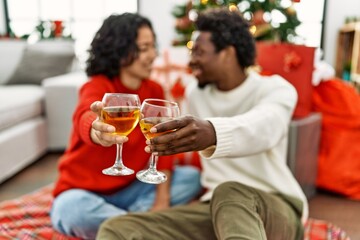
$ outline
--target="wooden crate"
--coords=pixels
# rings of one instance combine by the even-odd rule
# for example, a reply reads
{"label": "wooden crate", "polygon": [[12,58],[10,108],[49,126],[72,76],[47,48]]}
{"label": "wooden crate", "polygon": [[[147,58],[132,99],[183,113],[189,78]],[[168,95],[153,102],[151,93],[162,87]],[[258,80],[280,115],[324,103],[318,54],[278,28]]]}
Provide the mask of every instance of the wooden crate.
{"label": "wooden crate", "polygon": [[343,79],[345,78],[344,72],[346,71],[346,67],[350,68],[349,75],[349,81],[354,85],[360,85],[360,59],[359,61],[360,55],[360,21],[356,22],[346,23],[339,31],[338,36],[338,40],[335,69],[336,71],[336,76]]}

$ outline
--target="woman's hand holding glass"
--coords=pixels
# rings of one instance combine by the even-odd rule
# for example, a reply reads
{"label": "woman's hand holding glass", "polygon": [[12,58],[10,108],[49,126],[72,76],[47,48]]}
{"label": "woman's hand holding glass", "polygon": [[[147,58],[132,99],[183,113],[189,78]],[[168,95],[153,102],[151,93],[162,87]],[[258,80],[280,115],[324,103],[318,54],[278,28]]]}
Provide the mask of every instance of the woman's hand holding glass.
{"label": "woman's hand holding glass", "polygon": [[105,147],[107,147],[120,143],[124,143],[128,141],[128,137],[124,136],[119,136],[114,134],[115,130],[116,130],[114,126],[107,124],[102,121],[101,120],[101,110],[103,107],[103,103],[100,101],[96,101],[91,105],[90,109],[99,116],[98,117],[92,124],[91,135],[92,140],[96,143]]}
{"label": "woman's hand holding glass", "polygon": [[[134,173],[133,170],[126,167],[123,162],[122,155],[122,145],[127,139],[122,140],[118,137],[125,137],[130,133],[131,133],[136,126],[139,120],[139,115],[140,101],[138,95],[134,94],[110,93],[106,93],[103,98],[101,103],[95,103],[91,105],[92,110],[98,114],[100,113],[99,121],[95,121],[93,124],[93,129],[97,129],[92,134],[94,140],[104,146],[110,146],[116,142],[117,146],[117,153],[115,163],[110,167],[103,170],[102,172],[107,175],[117,176],[122,175],[129,175]],[[99,122],[105,123],[103,125]]]}

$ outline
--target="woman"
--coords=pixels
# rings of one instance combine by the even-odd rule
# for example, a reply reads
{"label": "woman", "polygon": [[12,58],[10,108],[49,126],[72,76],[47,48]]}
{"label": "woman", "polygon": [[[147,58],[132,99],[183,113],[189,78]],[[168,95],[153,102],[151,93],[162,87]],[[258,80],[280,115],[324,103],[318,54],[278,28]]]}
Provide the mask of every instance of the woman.
{"label": "woman", "polygon": [[134,174],[126,176],[115,177],[102,174],[102,169],[111,166],[115,158],[116,150],[115,143],[128,142],[124,145],[123,154],[125,163],[128,167],[137,171],[145,169],[150,155],[144,151],[145,145],[145,139],[138,126],[128,137],[123,137],[112,135],[114,128],[98,120],[99,115],[102,105],[100,101],[106,92],[117,92],[138,94],[141,101],[147,98],[164,98],[164,92],[160,85],[148,79],[150,75],[153,62],[157,55],[155,37],[152,26],[149,20],[137,14],[126,13],[121,15],[112,15],[106,19],[92,41],[86,70],[89,80],[80,90],[78,104],[73,116],[73,128],[69,146],[60,160],[59,169],[59,177],[53,193],[55,197],[51,212],[51,218],[54,228],[65,234],[86,239],[91,239],[95,238],[99,225],[109,217],[134,212],[165,209],[173,205],[185,204],[194,198],[200,190],[199,173],[194,167],[174,167],[170,157],[163,157],[159,159],[158,168],[167,174],[168,181],[157,186],[137,181]]}

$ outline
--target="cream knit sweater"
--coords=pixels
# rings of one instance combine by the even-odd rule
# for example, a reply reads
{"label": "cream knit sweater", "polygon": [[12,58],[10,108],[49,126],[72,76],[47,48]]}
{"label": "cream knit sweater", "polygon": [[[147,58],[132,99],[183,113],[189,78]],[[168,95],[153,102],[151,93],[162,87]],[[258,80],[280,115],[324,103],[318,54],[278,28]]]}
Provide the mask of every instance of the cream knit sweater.
{"label": "cream knit sweater", "polygon": [[288,168],[286,162],[287,138],[289,124],[297,99],[297,94],[295,88],[280,76],[263,77],[252,71],[243,84],[233,90],[224,92],[217,90],[214,85],[209,85],[204,89],[198,89],[196,81],[190,84],[185,92],[190,103],[187,107],[190,114],[209,120],[213,125],[216,131],[217,145],[204,150],[200,153],[203,167],[202,184],[209,190],[200,198],[205,201],[211,198],[214,188],[221,183],[228,181],[236,181],[269,192],[278,192],[302,199],[304,205],[302,220],[306,220],[308,216],[308,206],[306,198],[299,185]]}

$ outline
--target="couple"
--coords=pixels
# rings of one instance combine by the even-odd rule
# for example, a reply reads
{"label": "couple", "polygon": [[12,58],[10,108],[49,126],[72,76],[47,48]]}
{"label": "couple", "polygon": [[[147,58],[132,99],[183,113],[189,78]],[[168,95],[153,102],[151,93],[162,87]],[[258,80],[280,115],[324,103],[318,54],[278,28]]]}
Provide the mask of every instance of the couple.
{"label": "couple", "polygon": [[[255,63],[256,54],[254,40],[248,29],[249,25],[238,13],[219,8],[200,13],[195,23],[194,45],[191,51],[190,66],[198,83],[188,85],[187,93],[188,109],[192,115],[184,116],[172,121],[155,126],[151,131],[160,132],[174,129],[178,130],[145,142],[142,135],[139,140],[135,130],[128,139],[109,135],[115,129],[96,120],[101,106],[96,100],[100,99],[105,91],[116,91],[136,93],[142,98],[151,97],[162,98],[163,94],[161,87],[149,80],[151,65],[156,55],[155,36],[148,20],[136,14],[125,14],[118,16],[111,16],[106,20],[92,42],[87,68],[87,73],[92,79],[80,90],[80,101],[74,115],[74,127],[70,145],[60,163],[60,176],[54,192],[55,198],[51,213],[52,223],[56,229],[66,234],[84,238],[113,239],[302,239],[303,225],[308,213],[306,197],[286,165],[287,130],[297,99],[296,91],[288,82],[278,76],[263,77],[247,69]],[[131,177],[110,177],[101,175],[101,169],[113,162],[115,150],[108,151],[116,142],[126,142],[124,157],[131,168],[135,169],[146,162],[146,157],[152,152],[160,156],[159,169],[167,169],[171,180],[157,186],[142,185]],[[184,205],[200,193],[199,172],[191,167],[173,168],[171,155],[188,151],[199,151],[202,163],[201,184],[206,189],[199,202]],[[115,40],[124,47],[107,46]],[[107,60],[100,61],[101,56],[107,56]],[[143,146],[146,151],[139,151]]]}

